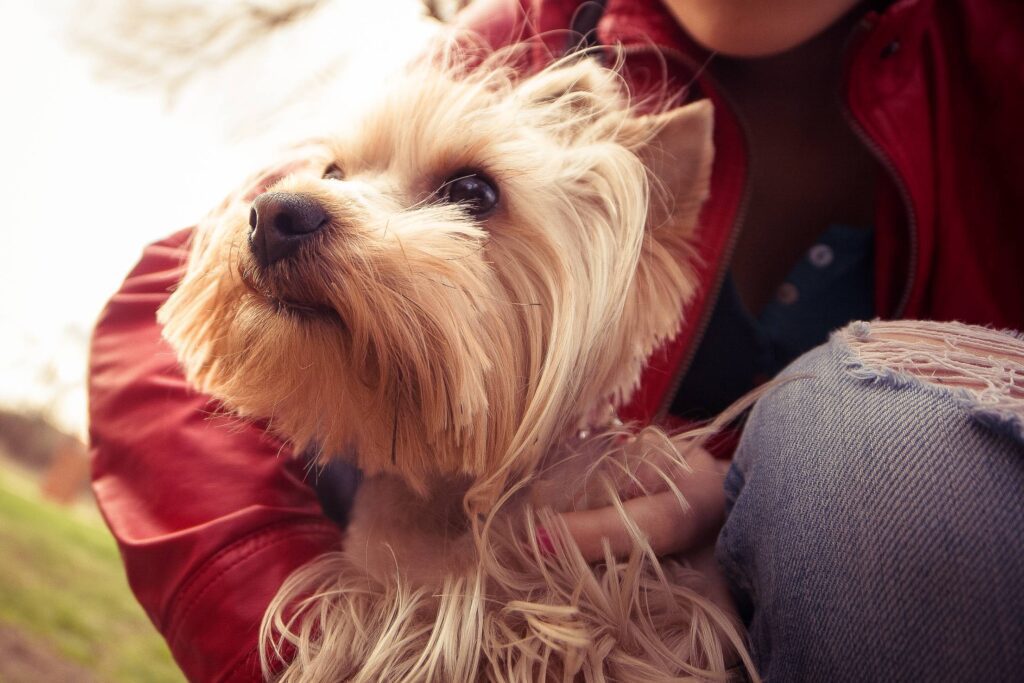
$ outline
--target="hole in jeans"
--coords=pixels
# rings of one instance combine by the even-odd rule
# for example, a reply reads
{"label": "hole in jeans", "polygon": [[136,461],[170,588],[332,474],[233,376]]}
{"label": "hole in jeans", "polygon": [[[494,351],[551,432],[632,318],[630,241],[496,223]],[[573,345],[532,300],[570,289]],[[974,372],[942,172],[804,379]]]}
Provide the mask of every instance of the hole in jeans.
{"label": "hole in jeans", "polygon": [[1017,333],[952,322],[908,321],[855,322],[839,332],[856,359],[850,370],[859,378],[887,381],[899,384],[901,379],[914,378],[928,384],[966,392],[975,411],[984,414],[1007,427],[1020,439],[1024,439],[1024,337]]}

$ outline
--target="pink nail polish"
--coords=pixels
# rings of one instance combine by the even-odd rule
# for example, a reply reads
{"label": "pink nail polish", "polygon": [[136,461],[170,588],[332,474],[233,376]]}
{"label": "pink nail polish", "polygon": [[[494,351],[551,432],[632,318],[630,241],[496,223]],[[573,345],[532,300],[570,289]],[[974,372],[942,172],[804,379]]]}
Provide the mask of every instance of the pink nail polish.
{"label": "pink nail polish", "polygon": [[553,556],[556,554],[555,547],[550,535],[546,529],[542,527],[537,527],[536,532],[536,539],[539,547],[542,553],[547,556]]}

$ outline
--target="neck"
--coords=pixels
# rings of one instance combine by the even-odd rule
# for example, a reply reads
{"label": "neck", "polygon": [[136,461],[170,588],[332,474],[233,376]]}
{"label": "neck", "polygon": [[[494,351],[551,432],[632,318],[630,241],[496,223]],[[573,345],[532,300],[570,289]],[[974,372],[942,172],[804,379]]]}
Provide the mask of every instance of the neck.
{"label": "neck", "polygon": [[346,533],[345,553],[372,576],[384,576],[398,572],[416,585],[439,584],[444,576],[456,574],[472,564],[474,547],[469,532],[469,522],[463,509],[463,499],[468,486],[467,482],[449,479],[432,482],[427,497],[419,496],[399,479],[388,475],[379,475],[366,479],[360,486]]}
{"label": "neck", "polygon": [[714,58],[709,67],[710,71],[729,94],[737,107],[748,121],[762,116],[765,109],[776,111],[780,109],[805,113],[818,111],[833,104],[842,75],[847,38],[860,19],[861,11],[857,7],[830,27],[810,40],[790,50],[771,56],[756,58],[737,58],[719,55]]}

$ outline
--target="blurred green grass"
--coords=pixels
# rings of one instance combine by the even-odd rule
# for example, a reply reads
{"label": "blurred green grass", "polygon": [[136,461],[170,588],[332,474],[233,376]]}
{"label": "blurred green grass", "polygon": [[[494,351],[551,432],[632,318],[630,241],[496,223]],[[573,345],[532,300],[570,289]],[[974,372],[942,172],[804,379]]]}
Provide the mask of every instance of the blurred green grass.
{"label": "blurred green grass", "polygon": [[94,510],[62,508],[39,497],[34,480],[0,467],[0,624],[12,627],[62,658],[89,671],[98,681],[151,682],[179,682],[184,680],[162,640],[130,593],[115,543]]}

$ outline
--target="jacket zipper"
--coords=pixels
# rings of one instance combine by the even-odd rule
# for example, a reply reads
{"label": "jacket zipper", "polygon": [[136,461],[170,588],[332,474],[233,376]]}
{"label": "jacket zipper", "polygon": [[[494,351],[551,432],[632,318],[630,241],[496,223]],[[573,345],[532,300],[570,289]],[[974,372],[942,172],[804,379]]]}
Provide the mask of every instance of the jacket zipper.
{"label": "jacket zipper", "polygon": [[[723,251],[712,287],[708,289],[708,297],[690,343],[684,353],[672,381],[655,414],[654,418],[663,418],[668,414],[675,397],[693,361],[708,327],[719,295],[729,270],[731,258],[746,218],[751,193],[749,179],[745,178],[737,213],[733,221],[729,238]],[[748,149],[748,168],[750,158]],[[740,128],[744,129],[741,121]]]}
{"label": "jacket zipper", "polygon": [[[842,112],[851,129],[884,170],[897,188],[906,216],[909,250],[907,266],[908,270],[902,293],[892,314],[892,319],[900,318],[907,307],[914,284],[919,252],[917,233],[917,219],[909,189],[889,156],[870,136],[856,119],[843,93],[838,93]],[[847,54],[849,54],[849,44],[853,42],[856,34],[868,31],[873,25],[871,18],[865,18],[856,25],[855,31],[847,41]]]}
{"label": "jacket zipper", "polygon": [[[707,302],[698,321],[691,341],[684,353],[667,391],[653,417],[657,419],[662,418],[668,413],[675,396],[694,358],[709,324],[714,308],[713,302],[717,300],[729,269],[728,266],[746,218],[751,192],[749,173],[751,154],[748,147],[747,152],[747,169],[736,215],[731,225],[729,238],[722,253],[712,286],[707,291]],[[678,61],[689,67],[696,77],[700,75],[713,87],[715,92],[727,103],[746,141],[749,137],[746,126],[735,104],[728,95],[706,71],[705,66],[698,64],[688,55],[678,49],[669,47],[661,47],[657,50],[663,55],[671,55]],[[643,46],[624,46],[620,50],[623,55],[633,53],[650,52],[655,49],[645,45]]]}

